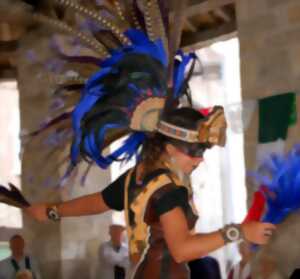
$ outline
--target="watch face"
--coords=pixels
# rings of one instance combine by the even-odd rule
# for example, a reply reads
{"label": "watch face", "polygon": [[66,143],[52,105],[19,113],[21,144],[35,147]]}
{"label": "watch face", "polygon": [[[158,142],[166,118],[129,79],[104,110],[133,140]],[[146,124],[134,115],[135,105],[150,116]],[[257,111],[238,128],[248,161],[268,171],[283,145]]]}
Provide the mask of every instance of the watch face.
{"label": "watch face", "polygon": [[55,209],[51,208],[49,210],[48,208],[47,214],[49,219],[55,221],[56,221],[60,220],[60,216],[59,216],[57,211]]}
{"label": "watch face", "polygon": [[230,227],[226,232],[226,236],[227,236],[229,240],[234,241],[235,241],[239,240],[240,236],[240,232],[239,232],[238,228],[234,227]]}
{"label": "watch face", "polygon": [[59,218],[58,217],[57,213],[53,210],[52,209],[49,213],[49,216],[52,217],[50,218],[55,220]]}

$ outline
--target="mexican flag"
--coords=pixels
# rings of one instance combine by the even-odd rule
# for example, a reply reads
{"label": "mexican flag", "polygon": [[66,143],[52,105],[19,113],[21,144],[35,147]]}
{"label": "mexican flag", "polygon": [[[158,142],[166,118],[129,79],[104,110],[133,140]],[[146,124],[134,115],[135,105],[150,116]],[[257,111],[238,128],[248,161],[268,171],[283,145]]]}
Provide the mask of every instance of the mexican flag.
{"label": "mexican flag", "polygon": [[296,123],[297,119],[296,98],[296,94],[292,92],[286,93],[269,97],[260,99],[259,102],[259,126],[257,154],[256,158],[258,163],[267,158],[270,154],[274,153],[283,154],[285,151],[285,141],[287,137],[288,133],[288,128]]}

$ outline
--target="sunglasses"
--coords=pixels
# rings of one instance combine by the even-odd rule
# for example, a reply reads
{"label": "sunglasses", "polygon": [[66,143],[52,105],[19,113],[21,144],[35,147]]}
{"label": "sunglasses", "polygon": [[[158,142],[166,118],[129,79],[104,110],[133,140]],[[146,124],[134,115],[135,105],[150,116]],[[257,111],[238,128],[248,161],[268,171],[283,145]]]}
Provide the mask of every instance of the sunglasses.
{"label": "sunglasses", "polygon": [[197,146],[198,145],[185,146],[187,145],[178,146],[180,145],[175,145],[176,148],[181,152],[190,157],[195,158],[203,158],[206,148]]}

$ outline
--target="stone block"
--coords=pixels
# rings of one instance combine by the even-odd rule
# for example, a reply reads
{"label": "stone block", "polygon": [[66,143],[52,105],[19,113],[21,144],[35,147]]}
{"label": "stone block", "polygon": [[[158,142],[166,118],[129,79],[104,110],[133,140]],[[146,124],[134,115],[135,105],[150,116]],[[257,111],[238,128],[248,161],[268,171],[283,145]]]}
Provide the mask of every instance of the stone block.
{"label": "stone block", "polygon": [[286,5],[290,3],[294,3],[296,4],[300,2],[297,0],[265,0],[267,1],[263,1],[267,3],[267,7],[272,8],[277,8],[279,6]]}
{"label": "stone block", "polygon": [[62,269],[63,276],[61,277],[64,279],[84,279],[82,278],[90,279],[89,262],[91,261],[88,259],[74,259],[70,260],[63,260],[62,263],[63,268]]}
{"label": "stone block", "polygon": [[300,47],[298,46],[295,46],[291,47],[289,52],[291,63],[293,77],[296,79],[299,79],[300,75]]}
{"label": "stone block", "polygon": [[258,51],[256,50],[260,47],[262,40],[256,39],[242,32],[239,35],[240,49],[240,53],[242,53],[244,55],[249,55],[250,53],[254,53]]}
{"label": "stone block", "polygon": [[299,37],[300,31],[300,27],[299,27],[283,31],[279,33],[273,34],[270,35],[265,38],[265,45],[274,48],[283,48],[289,46],[289,47],[293,45],[299,45],[300,43],[300,35]]}
{"label": "stone block", "polygon": [[240,20],[244,20],[253,18],[254,15],[258,15],[265,12],[267,10],[267,6],[266,1],[256,0],[253,0],[249,1],[236,1],[236,10],[238,22]]}
{"label": "stone block", "polygon": [[275,14],[271,12],[266,12],[266,13],[258,15],[259,16],[252,16],[251,18],[244,20],[242,17],[238,22],[238,30],[239,34],[246,34],[254,39],[256,39],[257,38],[253,36],[261,35],[259,36],[264,36],[268,33],[274,31],[279,25]]}
{"label": "stone block", "polygon": [[256,58],[256,56],[251,54],[247,55],[245,55],[242,53],[241,52],[242,58],[240,64],[241,78],[241,82],[243,86],[243,88],[248,88],[253,86],[256,82],[257,71],[258,65]]}
{"label": "stone block", "polygon": [[[61,263],[59,259],[49,262],[41,261],[39,261],[39,265],[42,278],[45,279],[52,279],[57,278],[55,279],[60,279],[62,278],[61,273]],[[40,263],[41,262],[43,263]]]}
{"label": "stone block", "polygon": [[266,84],[270,83],[275,84],[280,84],[287,81],[291,78],[291,63],[288,50],[284,49],[272,49],[266,48],[260,52],[257,58],[259,63],[258,62],[257,77],[257,83]]}
{"label": "stone block", "polygon": [[291,24],[296,24],[300,23],[300,7],[299,3],[296,5],[292,5],[288,7],[288,12],[287,10],[288,18],[288,22]]}

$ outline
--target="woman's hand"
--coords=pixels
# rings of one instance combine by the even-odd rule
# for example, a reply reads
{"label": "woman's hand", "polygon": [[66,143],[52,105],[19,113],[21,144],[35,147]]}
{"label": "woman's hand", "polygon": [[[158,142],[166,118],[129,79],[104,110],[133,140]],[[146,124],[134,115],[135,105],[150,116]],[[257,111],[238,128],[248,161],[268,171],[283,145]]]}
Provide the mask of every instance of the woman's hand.
{"label": "woman's hand", "polygon": [[47,216],[47,205],[45,204],[34,204],[36,205],[31,205],[31,206],[26,208],[25,210],[25,214],[26,213],[33,218],[38,221],[43,222],[49,220]]}
{"label": "woman's hand", "polygon": [[241,228],[245,238],[248,241],[255,244],[267,244],[274,231],[276,228],[276,226],[270,223],[265,223],[253,221],[249,222],[248,222],[241,224]]}

